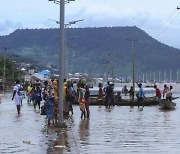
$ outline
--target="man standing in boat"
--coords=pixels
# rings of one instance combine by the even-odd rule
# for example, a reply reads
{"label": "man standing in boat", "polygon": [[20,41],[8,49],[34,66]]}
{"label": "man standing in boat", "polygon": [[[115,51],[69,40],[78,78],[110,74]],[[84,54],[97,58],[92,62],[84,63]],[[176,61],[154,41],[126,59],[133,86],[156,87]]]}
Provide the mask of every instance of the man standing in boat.
{"label": "man standing in boat", "polygon": [[128,90],[126,85],[125,85],[122,90],[122,94],[123,92],[126,100],[127,98],[126,97],[128,93]]}
{"label": "man standing in boat", "polygon": [[159,88],[158,89],[157,85],[154,85],[154,89],[156,90],[156,97],[158,102],[160,102],[161,98],[161,92]]}
{"label": "man standing in boat", "polygon": [[109,84],[109,86],[107,86],[105,93],[106,94],[105,97],[106,95],[105,100],[105,105],[106,107],[110,107],[112,104],[114,106],[115,105],[114,102],[114,95],[113,88],[114,90],[114,85],[111,81]]}
{"label": "man standing in boat", "polygon": [[172,101],[172,94],[173,86],[171,84],[170,89],[170,101]]}
{"label": "man standing in boat", "polygon": [[164,87],[163,94],[163,98],[166,97],[166,100],[171,101],[171,95],[172,95],[170,90],[168,86],[165,84]]}
{"label": "man standing in boat", "polygon": [[129,96],[131,101],[134,100],[134,90],[132,85],[129,91]]}
{"label": "man standing in boat", "polygon": [[144,89],[142,88],[142,84],[140,84],[142,83],[138,84],[139,89],[138,93],[137,97],[138,95],[138,109],[141,104],[144,108],[144,104],[143,99],[145,96]]}
{"label": "man standing in boat", "polygon": [[105,94],[105,100],[104,105],[106,106],[108,102],[108,100],[107,91],[106,91],[109,85],[110,81],[107,81],[107,83],[103,89],[103,90]]}

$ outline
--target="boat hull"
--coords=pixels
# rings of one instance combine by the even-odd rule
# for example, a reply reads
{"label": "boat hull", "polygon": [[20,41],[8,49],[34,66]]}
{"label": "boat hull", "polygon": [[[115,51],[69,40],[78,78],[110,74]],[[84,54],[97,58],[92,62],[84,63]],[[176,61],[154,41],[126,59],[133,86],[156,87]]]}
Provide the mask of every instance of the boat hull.
{"label": "boat hull", "polygon": [[[159,105],[165,101],[165,99],[163,99],[159,102],[156,98],[157,97],[145,97],[143,103],[144,106],[157,106]],[[126,99],[128,100],[122,99],[124,100],[120,101],[115,100],[115,105],[120,106],[137,106],[139,105],[137,99],[133,100]],[[90,105],[99,105],[98,97],[96,96],[91,96],[89,101],[90,103]],[[74,102],[75,106],[76,105],[80,104],[78,102],[78,98],[76,98]],[[173,97],[172,100],[174,100],[180,97]],[[105,105],[104,104],[104,98],[102,102],[103,102],[103,103],[101,105]],[[171,106],[166,106],[169,107]]]}
{"label": "boat hull", "polygon": [[[133,100],[125,100],[119,101],[115,100],[115,105],[120,106],[137,106],[139,105],[137,101],[137,99]],[[149,98],[145,98],[143,102],[143,105],[146,106],[158,105],[159,104],[157,100],[156,101],[155,97],[151,97]],[[90,97],[90,105],[99,105],[98,98],[96,97]],[[74,104],[78,104],[77,99],[74,103]],[[104,99],[103,102],[104,104]],[[102,103],[101,105],[103,105]]]}
{"label": "boat hull", "polygon": [[176,105],[176,103],[168,101],[169,100],[162,100],[159,104],[160,108],[163,109],[175,109]]}

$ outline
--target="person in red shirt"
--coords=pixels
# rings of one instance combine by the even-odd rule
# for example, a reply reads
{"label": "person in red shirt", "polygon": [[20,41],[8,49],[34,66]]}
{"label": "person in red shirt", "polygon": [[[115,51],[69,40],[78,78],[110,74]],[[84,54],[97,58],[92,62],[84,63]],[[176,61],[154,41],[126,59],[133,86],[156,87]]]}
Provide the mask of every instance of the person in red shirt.
{"label": "person in red shirt", "polygon": [[101,105],[103,101],[103,93],[102,84],[100,82],[98,87],[99,87],[98,95],[98,99],[99,105]]}
{"label": "person in red shirt", "polygon": [[154,85],[154,87],[156,91],[156,96],[158,101],[162,100],[161,99],[161,95],[162,97],[160,89],[156,86],[158,85]]}
{"label": "person in red shirt", "polygon": [[171,89],[165,84],[164,87],[163,94],[163,98],[166,97],[166,101],[167,100],[171,102],[172,94],[171,90],[172,90],[172,86]]}

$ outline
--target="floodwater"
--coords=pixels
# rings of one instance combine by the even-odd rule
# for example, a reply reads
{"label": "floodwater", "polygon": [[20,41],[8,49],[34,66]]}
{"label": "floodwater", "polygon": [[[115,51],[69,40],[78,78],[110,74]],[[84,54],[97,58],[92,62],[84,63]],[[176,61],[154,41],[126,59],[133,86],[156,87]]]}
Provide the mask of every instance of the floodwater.
{"label": "floodwater", "polygon": [[[67,154],[74,153],[73,150],[77,152],[76,147],[73,143],[72,133],[71,131],[69,134],[67,129],[62,129],[62,131],[59,131],[59,128],[55,126],[48,127],[47,124],[46,116],[40,114],[39,109],[34,110],[33,105],[28,105],[26,99],[23,99],[23,104],[21,108],[21,114],[18,116],[15,104],[11,99],[12,97],[12,93],[3,93],[2,101],[0,105],[0,154],[7,154],[11,153],[20,154]],[[69,145],[68,139],[72,141],[70,142],[73,146],[72,149]],[[55,141],[59,141],[55,144]],[[58,135],[57,131],[59,132]]]}
{"label": "floodwater", "polygon": [[[74,114],[68,118],[73,134],[70,135],[76,140],[72,140],[76,146],[75,151],[72,150],[68,152],[64,151],[61,153],[70,153],[91,154],[95,153],[100,154],[117,154],[121,153],[134,154],[150,154],[154,153],[163,154],[175,154],[180,152],[180,99],[176,99],[175,102],[177,105],[175,110],[168,111],[159,109],[158,106],[148,106],[141,110],[136,107],[120,106],[115,106],[111,108],[106,108],[103,106],[91,106],[90,109],[91,114],[89,119],[80,119],[80,111],[78,106],[73,106],[74,110]],[[40,113],[34,110],[32,106],[27,105],[26,99],[23,102],[22,110],[20,115],[17,114],[16,107],[13,101],[11,100],[12,94],[7,93],[3,95],[2,103],[0,105],[0,153],[34,154],[59,153],[50,146],[49,148],[49,141],[55,138],[50,136],[51,130],[47,134],[47,128],[45,118],[45,116],[40,115]],[[180,85],[177,85],[173,92],[174,96],[180,96]],[[71,142],[68,146],[71,146]]]}
{"label": "floodwater", "polygon": [[42,154],[46,153],[47,149],[47,141],[45,128],[45,117],[40,115],[39,112],[35,112],[32,106],[28,106],[26,100],[23,101],[23,103],[22,110],[20,115],[17,114],[16,107],[14,103],[11,99],[13,94],[7,93],[3,95],[2,102],[0,105],[0,152],[1,154],[6,153],[14,153],[19,154],[17,153],[26,154]]}
{"label": "floodwater", "polygon": [[172,111],[164,111],[157,108],[159,107],[145,107],[142,111],[135,107],[134,108],[123,106],[116,106],[110,109],[103,107],[92,106],[90,109],[91,113],[90,119],[80,120],[80,112],[78,106],[74,107],[74,113],[72,120],[72,126],[73,130],[77,143],[80,153],[84,154],[99,153],[97,154],[130,153],[141,153],[145,154],[150,153],[174,154],[180,152],[180,118],[179,120],[180,112],[180,101],[175,101],[177,102],[177,106],[176,110]]}
{"label": "floodwater", "polygon": [[[71,120],[71,124],[78,147],[79,153],[84,154],[91,154],[95,153],[100,154],[118,154],[122,153],[145,154],[149,153],[150,154],[154,153],[163,154],[175,154],[180,152],[180,118],[179,120],[180,112],[180,99],[176,99],[175,101],[177,105],[175,110],[168,111],[166,110],[161,110],[156,106],[144,107],[143,111],[136,107],[118,106],[113,107],[109,109],[102,106],[91,106],[90,109],[91,112],[90,119],[80,119],[80,111],[78,106],[74,106],[74,114]],[[174,95],[178,96],[180,88],[179,86],[179,90],[177,89],[174,90]]]}

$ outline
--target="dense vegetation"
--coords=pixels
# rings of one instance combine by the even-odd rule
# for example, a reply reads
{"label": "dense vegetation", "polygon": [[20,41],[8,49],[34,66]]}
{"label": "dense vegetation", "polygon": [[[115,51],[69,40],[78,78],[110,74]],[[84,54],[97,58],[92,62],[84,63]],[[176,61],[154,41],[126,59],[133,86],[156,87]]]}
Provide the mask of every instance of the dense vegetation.
{"label": "dense vegetation", "polygon": [[[15,71],[13,64],[13,62],[11,60],[7,59],[6,60],[6,64],[5,67],[6,65],[5,72],[6,78],[13,78],[14,76],[14,69]],[[0,56],[0,77],[2,78],[4,70],[4,56]]]}
{"label": "dense vegetation", "polygon": [[[73,73],[76,72],[86,72],[95,75],[101,76],[105,73],[121,76],[129,75],[131,73],[132,59],[132,52],[131,39],[138,40],[134,42],[134,54],[136,74],[141,74],[143,73],[156,71],[157,72],[167,70],[167,71],[171,70],[175,72],[180,66],[180,50],[168,46],[159,42],[153,38],[143,31],[136,27],[104,27],[102,28],[72,28],[66,30],[66,40],[68,56],[69,66],[69,71]],[[58,64],[59,40],[59,29],[25,29],[23,30],[17,30],[9,35],[0,37],[0,46],[6,46],[10,48],[9,54],[14,56],[12,57],[21,57],[21,60],[27,61],[31,61],[32,65],[40,65],[47,66],[51,65],[56,69]]]}

